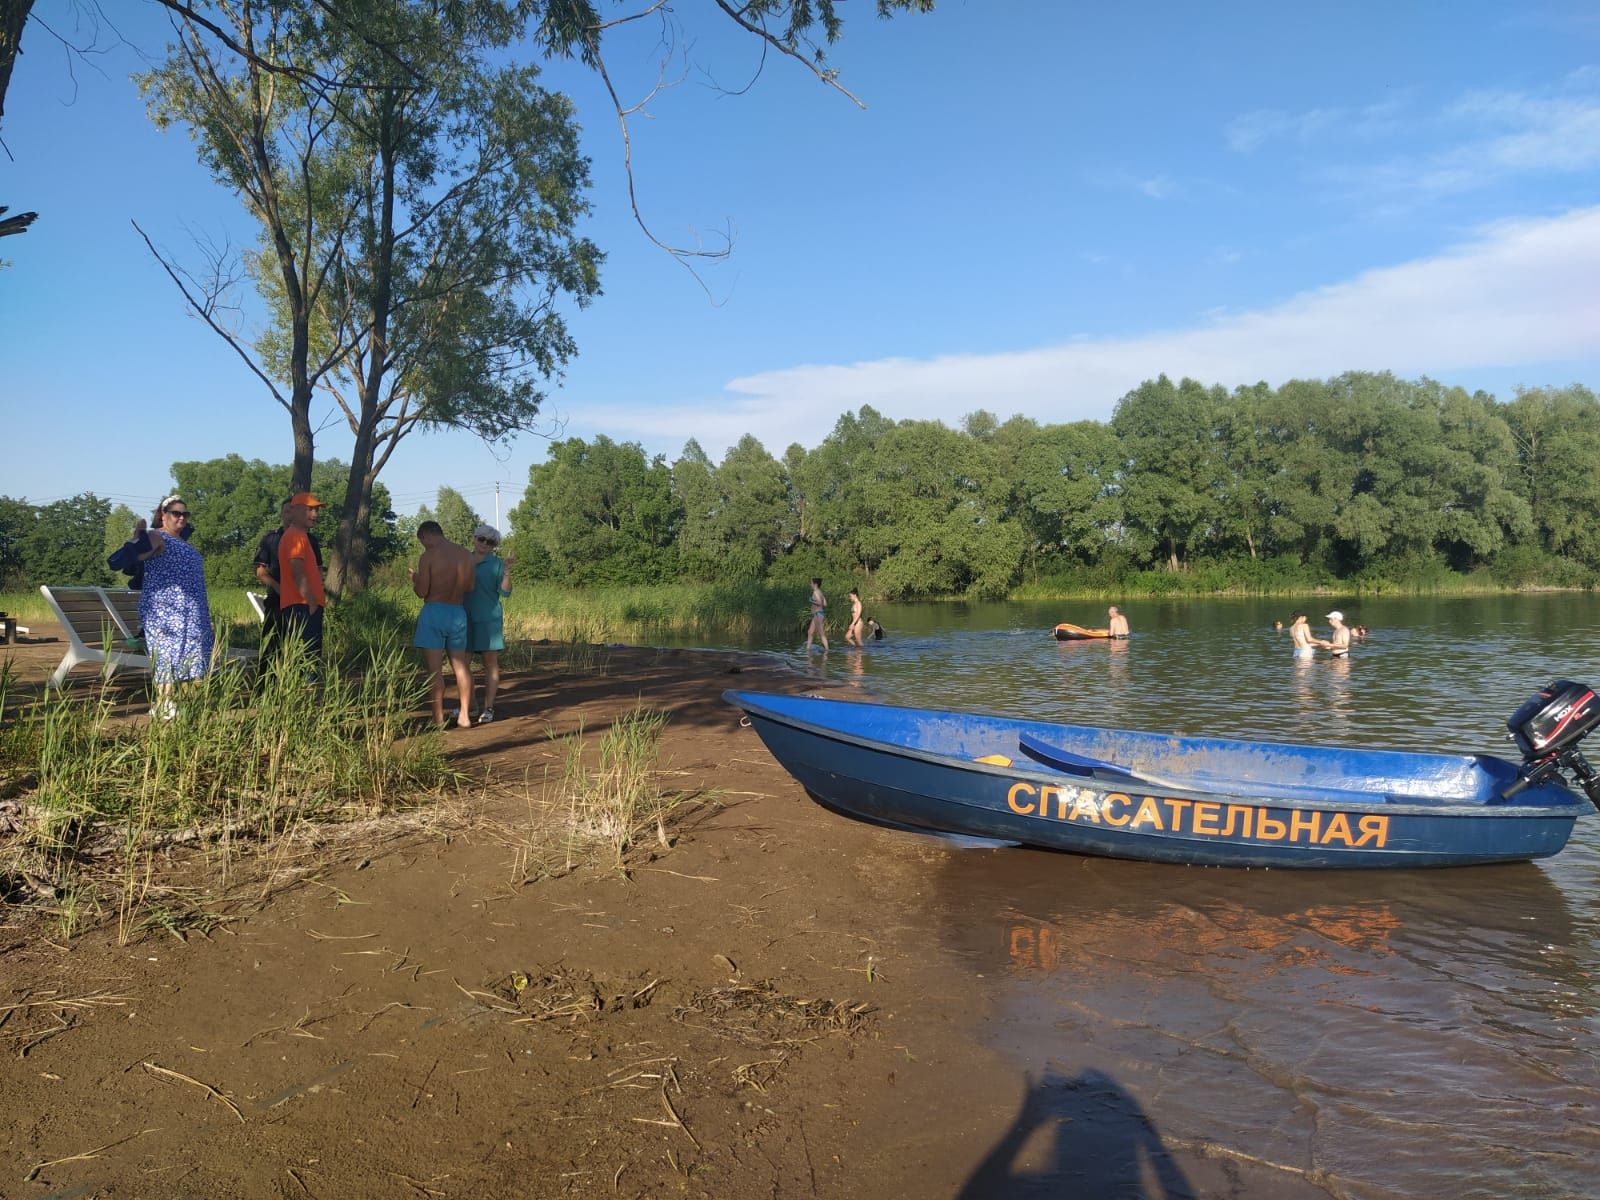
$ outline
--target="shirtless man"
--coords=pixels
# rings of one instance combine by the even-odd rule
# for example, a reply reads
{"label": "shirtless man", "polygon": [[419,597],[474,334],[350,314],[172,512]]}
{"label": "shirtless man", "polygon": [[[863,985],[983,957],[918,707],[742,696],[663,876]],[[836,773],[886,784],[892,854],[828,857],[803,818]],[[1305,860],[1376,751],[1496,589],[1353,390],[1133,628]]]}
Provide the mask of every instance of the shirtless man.
{"label": "shirtless man", "polygon": [[851,588],[848,594],[852,605],[850,621],[845,636],[846,643],[860,647],[864,645],[862,603],[857,589]]}
{"label": "shirtless man", "polygon": [[1110,637],[1116,639],[1126,639],[1130,633],[1128,620],[1119,610],[1117,606],[1109,606],[1108,611],[1108,627]]}
{"label": "shirtless man", "polygon": [[1351,643],[1351,630],[1345,625],[1342,612],[1336,610],[1325,614],[1333,630],[1330,639],[1322,643],[1330,649],[1333,657],[1342,658],[1348,655]]}
{"label": "shirtless man", "polygon": [[410,571],[413,590],[424,602],[417,624],[413,644],[422,650],[431,679],[431,697],[434,722],[442,727],[446,724],[443,705],[445,684],[441,669],[444,657],[448,654],[456,683],[459,703],[456,725],[469,728],[472,694],[467,615],[462,601],[474,584],[474,566],[470,552],[445,538],[441,527],[436,521],[424,521],[416,533],[424,548],[418,566]]}
{"label": "shirtless man", "polygon": [[1292,613],[1290,632],[1294,656],[1298,659],[1312,659],[1316,647],[1329,645],[1311,634],[1306,614],[1298,610]]}

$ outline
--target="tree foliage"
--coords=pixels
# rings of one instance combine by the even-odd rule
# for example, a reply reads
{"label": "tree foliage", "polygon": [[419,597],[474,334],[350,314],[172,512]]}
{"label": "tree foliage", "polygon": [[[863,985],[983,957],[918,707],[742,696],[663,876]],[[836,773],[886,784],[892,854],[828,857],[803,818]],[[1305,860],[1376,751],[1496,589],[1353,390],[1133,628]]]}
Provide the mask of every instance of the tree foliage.
{"label": "tree foliage", "polygon": [[[237,42],[252,47],[255,57],[227,56],[190,24],[164,65],[142,78],[156,121],[186,125],[217,181],[237,191],[261,228],[261,242],[246,264],[272,315],[246,350],[257,373],[289,412],[296,435],[295,486],[308,483],[312,450],[308,406],[317,391],[334,398],[352,436],[351,472],[344,486],[330,583],[357,591],[367,580],[372,485],[400,441],[419,428],[455,427],[494,441],[533,427],[548,382],[575,352],[559,303],[586,304],[598,291],[599,250],[574,230],[586,211],[587,161],[579,152],[571,103],[541,87],[536,66],[505,66],[502,52],[520,26],[514,8],[487,0],[441,6],[422,0],[342,0],[336,11],[285,0],[225,9]],[[282,57],[314,72],[315,79],[268,73],[260,60]],[[217,295],[190,299],[214,323]]]}
{"label": "tree foliage", "polygon": [[[1468,571],[1492,566],[1519,580],[1542,571],[1567,579],[1557,558],[1594,573],[1600,564],[1600,489],[1588,467],[1600,449],[1600,402],[1583,388],[1522,393],[1510,404],[1435,383],[1360,372],[1331,379],[1225,389],[1160,376],[1127,393],[1110,421],[1050,425],[976,411],[956,431],[932,421],[886,419],[868,407],[843,416],[815,450],[791,445],[780,461],[747,436],[716,466],[693,439],[653,491],[643,483],[665,469],[635,445],[568,440],[531,473],[529,494],[511,516],[520,536],[527,520],[550,557],[543,575],[572,584],[653,580],[672,570],[702,580],[762,577],[783,582],[848,575],[887,597],[942,595],[1002,596],[1022,583],[1080,570],[1184,572],[1208,564],[1245,563],[1237,577],[1267,580],[1297,565],[1304,578],[1404,577],[1418,569]],[[644,538],[642,512],[659,515]],[[642,495],[657,501],[640,507],[622,498]]]}
{"label": "tree foliage", "polygon": [[[676,18],[666,6],[617,4],[610,14],[588,0],[259,0],[246,4],[167,1],[181,35],[166,61],[140,79],[156,122],[188,127],[217,182],[238,193],[262,232],[245,266],[271,312],[270,323],[250,338],[237,337],[227,320],[230,267],[216,259],[199,275],[163,261],[192,307],[236,349],[290,417],[296,487],[307,487],[315,450],[310,406],[318,392],[333,397],[351,431],[351,464],[329,580],[335,590],[364,587],[371,557],[366,539],[372,485],[400,440],[416,429],[456,427],[495,441],[532,428],[546,386],[576,351],[561,305],[584,305],[599,293],[600,251],[573,231],[587,211],[588,162],[579,154],[571,103],[539,86],[537,65],[510,61],[523,34],[543,57],[576,57],[602,75],[626,143],[634,105],[620,98],[602,44],[640,17],[653,16],[676,29]],[[823,50],[843,29],[835,0],[756,0],[738,6],[718,2],[717,11],[768,48],[797,60],[842,92]],[[934,0],[876,0],[877,16],[931,11]],[[648,233],[629,177],[629,197],[637,220],[658,245],[687,260],[711,251],[674,249]],[[766,548],[734,547],[749,570]]]}
{"label": "tree foliage", "polygon": [[446,538],[466,548],[472,548],[473,531],[483,520],[459,492],[447,486],[440,486],[436,499],[436,507],[432,509],[425,507],[419,511],[415,520],[409,523],[409,532],[414,539],[416,529],[423,521],[434,520],[439,524]]}
{"label": "tree foliage", "polygon": [[509,513],[521,545],[528,541],[543,551],[555,579],[574,584],[638,584],[664,582],[678,576],[677,539],[683,511],[672,487],[670,472],[662,457],[649,458],[637,443],[617,443],[601,434],[592,444],[575,438],[553,444],[547,462],[532,466],[525,498]]}
{"label": "tree foliage", "polygon": [[0,567],[4,568],[8,584],[108,585],[117,581],[106,564],[106,532],[112,504],[92,493],[85,493],[37,506],[0,496]]}
{"label": "tree foliage", "polygon": [[[174,463],[171,469],[177,492],[188,502],[193,530],[191,542],[203,554],[209,587],[255,587],[253,560],[260,538],[279,526],[281,504],[291,493],[292,467],[230,455],[217,459]],[[350,468],[336,459],[314,463],[310,488],[325,505],[314,532],[323,540],[340,519],[341,490]],[[397,553],[387,490],[380,483],[375,490],[369,535],[376,561],[386,561]]]}

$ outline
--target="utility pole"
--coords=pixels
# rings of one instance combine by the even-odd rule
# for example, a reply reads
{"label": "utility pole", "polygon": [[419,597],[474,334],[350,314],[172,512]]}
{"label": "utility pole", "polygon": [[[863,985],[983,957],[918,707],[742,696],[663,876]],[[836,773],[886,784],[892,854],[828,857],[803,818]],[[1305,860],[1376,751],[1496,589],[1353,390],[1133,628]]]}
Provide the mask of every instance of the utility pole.
{"label": "utility pole", "polygon": [[497,479],[495,483],[495,528],[501,531],[503,537],[504,531],[501,523],[500,508],[500,483]]}

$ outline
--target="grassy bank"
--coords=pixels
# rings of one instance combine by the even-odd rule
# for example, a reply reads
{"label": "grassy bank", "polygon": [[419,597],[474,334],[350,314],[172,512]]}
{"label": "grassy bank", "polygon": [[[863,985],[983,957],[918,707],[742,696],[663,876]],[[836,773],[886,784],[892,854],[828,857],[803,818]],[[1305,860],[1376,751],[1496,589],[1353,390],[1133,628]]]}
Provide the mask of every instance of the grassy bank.
{"label": "grassy bank", "polygon": [[1509,552],[1493,565],[1468,572],[1452,570],[1443,560],[1430,556],[1399,559],[1374,565],[1350,577],[1312,568],[1292,559],[1268,559],[1200,564],[1176,571],[1158,570],[1131,571],[1108,568],[1080,568],[1040,577],[1015,589],[1009,598],[1023,601],[1069,599],[1203,598],[1215,596],[1296,596],[1328,594],[1365,596],[1488,595],[1537,590],[1593,590],[1600,585],[1600,575],[1569,560],[1552,558],[1537,553]]}
{"label": "grassy bank", "polygon": [[[396,631],[410,632],[409,613],[380,593],[344,605],[315,684],[300,646],[291,646],[264,676],[234,664],[175,689],[176,716],[165,721],[150,713],[141,680],[80,678],[61,692],[42,692],[38,676],[24,682],[12,661],[0,653],[0,910],[11,904],[48,916],[61,937],[113,920],[123,941],[152,930],[204,933],[222,918],[217,907],[247,859],[260,865],[247,877],[267,886],[313,845],[335,844],[363,854],[403,815],[402,828],[460,827],[468,810],[460,803],[438,804],[491,784],[487,774],[451,765],[445,737],[424,716],[428,679]],[[625,870],[636,846],[668,846],[667,819],[688,797],[662,789],[659,758],[665,716],[636,707],[593,735],[543,733],[559,751],[559,769],[524,774],[529,820],[515,832],[520,878],[531,879],[587,866]],[[603,645],[515,642],[504,656],[506,671],[565,678],[609,673],[611,653]]]}
{"label": "grassy bank", "polygon": [[9,837],[0,841],[0,900],[50,908],[65,936],[114,912],[126,936],[145,920],[174,920],[171,896],[155,885],[158,859],[179,843],[201,847],[219,885],[226,887],[239,851],[270,851],[307,823],[349,820],[428,801],[452,781],[438,734],[418,731],[414,717],[427,686],[393,642],[339,668],[324,669],[317,687],[307,683],[306,663],[296,647],[258,680],[250,670],[229,666],[177,689],[175,719],[144,719],[143,700],[113,680],[27,697],[11,676],[0,693],[0,796],[16,802]]}

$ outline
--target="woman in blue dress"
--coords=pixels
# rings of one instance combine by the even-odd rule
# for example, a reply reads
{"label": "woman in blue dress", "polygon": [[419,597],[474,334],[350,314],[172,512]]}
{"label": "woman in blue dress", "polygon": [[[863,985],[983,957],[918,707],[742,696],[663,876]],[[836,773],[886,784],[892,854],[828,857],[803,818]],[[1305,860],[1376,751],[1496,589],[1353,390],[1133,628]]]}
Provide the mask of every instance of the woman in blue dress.
{"label": "woman in blue dress", "polygon": [[152,714],[169,720],[177,714],[172,690],[176,682],[200,678],[210,665],[213,649],[213,631],[206,590],[202,555],[182,537],[188,521],[188,504],[175,494],[163,500],[153,515],[149,551],[139,556],[145,568],[139,608],[146,645],[153,661],[158,700]]}
{"label": "woman in blue dress", "polygon": [[502,599],[511,593],[512,585],[509,572],[514,558],[508,553],[503,560],[495,554],[501,540],[500,533],[493,527],[482,523],[474,532],[474,586],[464,599],[468,621],[468,652],[481,654],[485,679],[483,707],[475,723],[480,724],[495,720],[494,706],[499,684],[499,654],[504,648]]}

